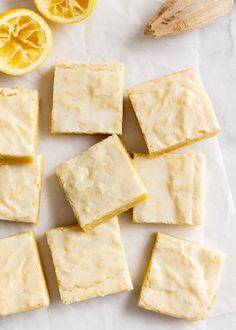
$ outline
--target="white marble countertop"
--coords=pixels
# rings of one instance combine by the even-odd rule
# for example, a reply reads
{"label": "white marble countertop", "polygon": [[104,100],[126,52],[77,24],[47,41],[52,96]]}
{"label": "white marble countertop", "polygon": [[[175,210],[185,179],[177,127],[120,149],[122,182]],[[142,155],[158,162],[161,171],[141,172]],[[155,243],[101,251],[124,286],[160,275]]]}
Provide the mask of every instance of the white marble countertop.
{"label": "white marble countertop", "polygon": [[219,139],[221,150],[233,196],[234,202],[236,202],[236,126],[236,91],[235,93],[236,82],[236,6],[228,16],[221,19],[215,23],[199,31],[199,41],[200,67],[202,78],[214,104],[221,127],[221,134],[219,135]]}
{"label": "white marble countertop", "polygon": [[[228,16],[221,19],[215,23],[199,31],[199,39],[200,69],[202,78],[214,104],[221,128],[221,133],[219,137],[220,146],[234,202],[236,204],[236,93],[235,89],[236,85],[236,6]],[[212,319],[207,330],[229,330],[236,328],[236,313],[229,314]]]}

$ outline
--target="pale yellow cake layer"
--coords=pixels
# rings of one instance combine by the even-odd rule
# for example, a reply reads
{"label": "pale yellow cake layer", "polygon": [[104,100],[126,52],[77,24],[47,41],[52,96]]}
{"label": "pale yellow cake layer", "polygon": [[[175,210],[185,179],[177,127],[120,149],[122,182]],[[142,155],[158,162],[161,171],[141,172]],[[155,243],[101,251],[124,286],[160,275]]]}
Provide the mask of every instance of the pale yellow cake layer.
{"label": "pale yellow cake layer", "polygon": [[8,88],[0,88],[0,163],[27,163],[32,162],[37,151],[38,125],[38,115],[39,107],[38,92],[35,90],[29,90],[22,88],[16,88],[12,89]]}
{"label": "pale yellow cake layer", "polygon": [[107,214],[101,218],[96,220],[94,220],[92,224],[86,225],[82,229],[86,232],[90,231],[92,229],[103,222],[108,220],[113,217],[124,212],[133,207],[144,200],[150,196],[146,193],[145,193],[134,200],[120,208],[114,211]]}
{"label": "pale yellow cake layer", "polygon": [[122,134],[123,106],[123,81],[124,67],[123,63],[104,63],[64,62],[58,61],[56,64],[54,81],[53,104],[51,126],[51,133],[56,134]]}
{"label": "pale yellow cake layer", "polygon": [[150,197],[134,206],[133,211],[133,222],[138,223],[160,223],[180,225],[198,225],[204,223],[205,215],[205,156],[201,154],[167,154],[150,158],[148,154],[134,154],[134,163],[148,192]]}
{"label": "pale yellow cake layer", "polygon": [[219,284],[225,256],[222,252],[210,249],[191,242],[168,235],[162,233],[158,233],[144,279],[140,294],[139,303],[140,307],[157,312],[175,317],[190,320],[199,320],[204,319],[209,315],[216,297],[216,292]]}
{"label": "pale yellow cake layer", "polygon": [[56,174],[66,194],[67,198],[71,205],[77,219],[83,230],[87,231],[108,218],[117,215],[131,207],[137,202],[148,197],[147,192],[128,154],[120,140],[117,136],[111,136],[99,142],[80,155],[63,163],[56,168]]}
{"label": "pale yellow cake layer", "polygon": [[32,231],[20,234],[11,237],[0,239],[0,267],[1,271],[0,278],[0,315],[3,316],[20,312],[23,312],[42,307],[47,307],[49,304],[49,297],[44,275],[41,263],[37,245],[33,232]]}
{"label": "pale yellow cake layer", "polygon": [[36,224],[39,219],[40,201],[40,197],[42,182],[44,156],[36,156],[33,163],[27,164],[0,165],[0,219],[9,221],[24,222]]}
{"label": "pale yellow cake layer", "polygon": [[128,291],[133,289],[132,283],[124,250],[117,218],[113,218],[87,233],[82,232],[78,225],[51,229],[47,231],[47,239],[51,252],[56,274],[61,299],[64,304],[68,304],[85,300],[97,297],[101,297],[123,291]]}
{"label": "pale yellow cake layer", "polygon": [[195,71],[191,68],[149,81],[129,89],[128,94],[146,142],[150,155],[159,155],[197,142],[204,139],[209,138],[217,134],[220,130],[211,101]]}

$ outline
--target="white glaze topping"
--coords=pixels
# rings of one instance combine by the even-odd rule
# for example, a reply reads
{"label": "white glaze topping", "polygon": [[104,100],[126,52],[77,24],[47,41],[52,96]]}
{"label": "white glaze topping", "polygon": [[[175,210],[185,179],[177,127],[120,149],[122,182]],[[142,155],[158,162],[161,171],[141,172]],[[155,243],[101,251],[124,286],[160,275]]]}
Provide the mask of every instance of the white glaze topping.
{"label": "white glaze topping", "polygon": [[132,290],[132,284],[121,238],[119,226],[117,218],[113,218],[108,221],[98,226],[87,234],[83,232],[78,225],[52,229],[47,232],[47,239],[52,255],[57,277],[61,298],[63,303],[67,304],[109,294],[116,293],[122,291]]}
{"label": "white glaze topping", "polygon": [[52,132],[59,133],[88,133],[93,134],[97,133],[118,134],[122,134],[123,100],[123,75],[124,67],[122,63],[90,63],[70,62],[68,63],[58,62],[56,66],[54,84],[54,91],[52,117]]}
{"label": "white glaze topping", "polygon": [[198,320],[206,318],[213,306],[222,270],[224,259],[224,254],[219,251],[212,250],[184,240],[160,233],[158,233],[157,240],[154,246],[151,259],[149,264],[140,295],[139,306],[148,309],[158,312],[176,317],[192,320]]}
{"label": "white glaze topping", "polygon": [[56,173],[78,220],[83,230],[89,229],[89,227],[95,225],[97,221],[101,221],[104,217],[108,218],[118,214],[133,206],[136,202],[145,198],[147,193],[125,149],[117,136],[111,136],[96,144],[80,155],[63,163],[56,168]]}
{"label": "white glaze topping", "polygon": [[133,211],[133,221],[139,223],[164,223],[184,225],[184,224],[193,225],[204,223],[205,175],[205,156],[201,154],[167,154],[150,158],[146,155],[137,154],[133,156],[135,164],[143,182],[150,196],[149,198],[134,206]]}
{"label": "white glaze topping", "polygon": [[11,157],[34,157],[36,147],[38,116],[38,95],[37,91],[21,89],[5,89],[0,89],[0,159],[8,156]]}
{"label": "white glaze topping", "polygon": [[129,89],[129,96],[143,133],[150,153],[153,154],[160,154],[217,134],[219,131],[219,127],[211,102],[196,73],[193,69],[189,69],[179,72],[170,74],[166,76],[147,82]]}
{"label": "white glaze topping", "polygon": [[19,312],[27,311],[33,309],[49,305],[49,299],[44,277],[37,249],[36,241],[32,232],[29,232],[2,239],[0,239],[0,315],[2,316]]}
{"label": "white glaze topping", "polygon": [[37,223],[38,219],[40,203],[40,195],[42,176],[43,160],[43,156],[37,156],[33,163],[28,164],[6,165],[0,165],[0,219],[4,220]]}

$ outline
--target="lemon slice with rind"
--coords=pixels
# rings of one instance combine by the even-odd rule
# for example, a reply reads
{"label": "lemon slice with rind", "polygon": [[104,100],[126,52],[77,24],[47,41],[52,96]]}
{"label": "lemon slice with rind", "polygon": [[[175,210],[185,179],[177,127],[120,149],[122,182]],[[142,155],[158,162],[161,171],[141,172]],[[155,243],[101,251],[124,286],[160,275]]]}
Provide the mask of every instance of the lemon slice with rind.
{"label": "lemon slice with rind", "polygon": [[56,23],[63,24],[69,24],[79,22],[85,19],[90,15],[94,8],[95,4],[95,0],[34,0],[36,6],[43,16],[52,21]]}
{"label": "lemon slice with rind", "polygon": [[52,33],[50,28],[43,18],[33,11],[26,9],[15,9],[4,12],[0,14],[0,71],[13,75],[19,75],[27,73],[35,69],[46,60],[50,52],[52,44]]}

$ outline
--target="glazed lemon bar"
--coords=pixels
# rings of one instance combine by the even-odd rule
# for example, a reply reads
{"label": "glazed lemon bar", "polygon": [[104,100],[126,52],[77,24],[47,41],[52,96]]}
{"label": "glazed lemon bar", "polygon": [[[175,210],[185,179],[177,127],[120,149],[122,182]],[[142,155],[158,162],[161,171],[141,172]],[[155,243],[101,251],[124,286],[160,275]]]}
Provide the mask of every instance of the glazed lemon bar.
{"label": "glazed lemon bar", "polygon": [[47,307],[49,304],[49,299],[48,292],[41,263],[36,241],[32,231],[20,234],[11,237],[0,239],[0,298],[0,315],[3,316],[14,313],[27,311],[42,307]]}
{"label": "glazed lemon bar", "polygon": [[56,64],[54,82],[53,103],[51,127],[51,132],[59,134],[64,133],[77,133],[94,134],[98,133],[103,134],[122,134],[123,102],[123,79],[124,67],[123,63],[95,63],[73,62],[62,62],[58,61]]}
{"label": "glazed lemon bar", "polygon": [[196,73],[192,68],[186,70],[170,74],[142,84],[129,89],[128,94],[142,131],[150,154],[153,155],[159,155],[216,135],[219,131],[219,126],[210,100],[201,82]]}
{"label": "glazed lemon bar", "polygon": [[133,211],[133,222],[140,223],[162,223],[180,225],[196,225],[204,223],[205,177],[205,156],[201,154],[166,154],[150,158],[147,154],[134,154],[134,161],[138,171],[150,197],[134,206]]}
{"label": "glazed lemon bar", "polygon": [[115,217],[95,228],[87,234],[80,230],[79,225],[57,228],[47,231],[47,239],[51,252],[56,273],[61,299],[64,304],[68,304],[93,298],[98,296],[102,297],[109,294],[117,293],[123,291],[128,291],[133,289],[126,258],[121,238],[118,219]]}
{"label": "glazed lemon bar", "polygon": [[56,174],[79,223],[84,231],[88,231],[98,224],[125,211],[144,199],[148,197],[146,190],[132,163],[132,161],[120,140],[117,136],[111,136],[94,145],[82,154],[63,163],[56,168]]}
{"label": "glazed lemon bar", "polygon": [[34,224],[38,222],[40,205],[40,196],[43,171],[43,156],[36,156],[34,162],[29,164],[20,164],[8,165],[6,164],[0,165],[0,219],[3,220],[34,223]]}
{"label": "glazed lemon bar", "polygon": [[162,233],[158,233],[153,249],[140,294],[139,306],[149,310],[179,318],[184,318],[188,320],[200,320],[206,318],[213,307],[213,304],[216,298],[216,292],[220,279],[224,261],[224,255],[222,252],[213,250],[199,245],[192,242],[176,238]]}
{"label": "glazed lemon bar", "polygon": [[0,88],[0,163],[5,163],[32,162],[36,153],[37,146],[38,124],[38,92],[34,90],[29,90],[22,88],[17,88],[13,89],[7,88]]}

